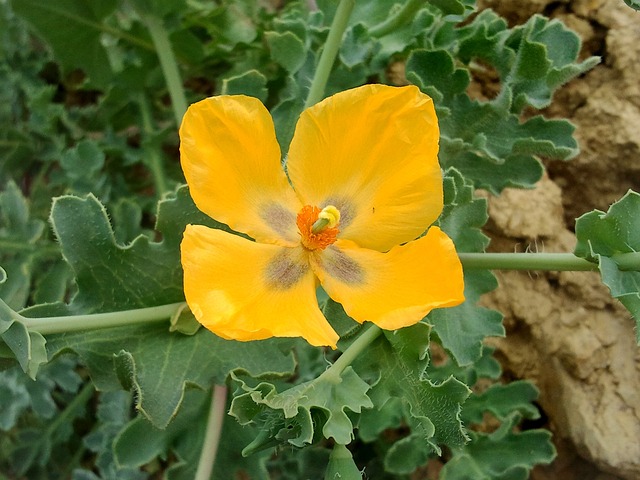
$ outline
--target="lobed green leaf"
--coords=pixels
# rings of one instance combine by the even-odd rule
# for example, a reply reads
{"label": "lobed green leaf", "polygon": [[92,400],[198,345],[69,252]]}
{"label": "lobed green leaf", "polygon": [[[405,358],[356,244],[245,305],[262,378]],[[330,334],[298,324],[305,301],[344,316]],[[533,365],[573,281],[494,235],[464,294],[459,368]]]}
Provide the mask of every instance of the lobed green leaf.
{"label": "lobed green leaf", "polygon": [[[264,382],[256,384],[244,370],[232,371],[232,377],[239,387],[239,392],[234,397],[229,413],[236,417],[242,426],[257,421],[265,422],[270,435],[266,442],[287,443],[299,447],[313,443],[314,438],[320,431],[325,438],[332,438],[338,443],[346,445],[354,438],[352,423],[345,410],[360,413],[362,409],[372,407],[371,401],[367,395],[370,386],[360,378],[350,366],[342,372],[338,381],[325,374],[315,379],[278,392],[275,385]],[[263,444],[258,443],[251,449],[259,447]]]}
{"label": "lobed green leaf", "polygon": [[640,194],[629,190],[623,198],[613,204],[606,213],[597,210],[584,214],[576,220],[576,230],[577,244],[575,250],[575,255],[598,263],[603,283],[609,288],[613,297],[618,299],[631,313],[636,321],[636,340],[640,346],[640,272],[636,270],[624,271],[620,270],[615,260],[615,254],[633,253],[637,255],[640,250]]}
{"label": "lobed green leaf", "polygon": [[459,450],[455,451],[452,459],[447,462],[440,473],[440,477],[444,480],[527,480],[534,465],[550,463],[556,457],[556,451],[551,441],[551,433],[545,430],[530,430],[522,432],[514,432],[513,429],[520,419],[518,415],[513,415],[495,431],[489,434],[470,432],[471,441]]}
{"label": "lobed green leaf", "polygon": [[[433,310],[426,319],[444,346],[453,356],[460,365],[468,365],[478,360],[482,354],[482,342],[486,336],[503,336],[502,315],[498,312],[478,306],[477,302],[482,294],[489,292],[497,287],[497,281],[490,271],[464,271],[465,279],[465,301],[461,306]],[[450,168],[444,174],[444,200],[445,206],[437,224],[452,238],[459,252],[483,252],[489,241],[480,229],[488,219],[486,200],[474,197],[474,188],[456,169]]]}
{"label": "lobed green leaf", "polygon": [[[375,408],[362,412],[360,420],[360,433],[363,439],[372,439],[386,429],[399,426],[401,420],[411,427],[411,434],[388,451],[384,461],[386,468],[395,473],[408,474],[424,463],[431,454],[441,452],[440,445],[457,446],[464,444],[468,440],[460,418],[461,406],[470,393],[468,387],[452,376],[436,384],[424,375],[427,365],[430,327],[421,323],[392,332],[385,332],[384,338],[379,338],[353,366],[373,385],[370,396]],[[412,452],[407,459],[402,452]]]}

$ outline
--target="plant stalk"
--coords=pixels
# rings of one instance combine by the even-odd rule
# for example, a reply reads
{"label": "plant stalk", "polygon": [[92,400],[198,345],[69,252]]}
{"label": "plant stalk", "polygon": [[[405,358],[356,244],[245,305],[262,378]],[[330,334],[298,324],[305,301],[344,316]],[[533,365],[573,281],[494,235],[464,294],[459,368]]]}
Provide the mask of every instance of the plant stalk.
{"label": "plant stalk", "polygon": [[343,371],[382,333],[382,329],[373,324],[369,324],[365,329],[358,337],[342,354],[329,368],[322,373],[318,379],[324,378],[325,379],[329,378],[337,382],[338,382]]}
{"label": "plant stalk", "polygon": [[176,125],[180,126],[183,117],[187,109],[187,103],[177,62],[167,32],[159,18],[154,15],[139,11],[138,13],[149,31],[159,60],[171,99]]}
{"label": "plant stalk", "polygon": [[340,48],[341,42],[349,20],[352,11],[355,5],[355,0],[341,0],[339,4],[334,18],[315,73],[304,107],[305,109],[319,102],[324,97],[324,93],[328,79],[336,57]]}
{"label": "plant stalk", "polygon": [[214,468],[215,460],[220,440],[226,409],[227,387],[219,385],[214,385],[212,399],[209,412],[204,441],[196,473],[194,480],[210,480]]}
{"label": "plant stalk", "polygon": [[[463,266],[469,269],[510,270],[535,270],[558,271],[598,271],[598,264],[568,253],[460,253],[459,257]],[[619,269],[625,271],[640,271],[640,252],[615,254],[611,258],[615,261]]]}
{"label": "plant stalk", "polygon": [[152,307],[123,311],[82,315],[52,317],[32,318],[24,317],[14,312],[13,317],[18,320],[22,321],[29,330],[36,331],[43,335],[71,332],[92,329],[98,329],[164,321],[168,319],[182,306],[183,302]]}
{"label": "plant stalk", "polygon": [[[13,319],[24,323],[30,330],[38,332],[44,335],[95,329],[116,327],[144,323],[163,321],[171,317],[183,304],[182,302],[152,307],[123,311],[83,315],[36,318],[24,317],[15,312],[0,300],[0,312]],[[554,271],[598,271],[598,265],[569,253],[460,253],[459,256],[463,266],[468,269]],[[352,344],[334,364],[340,373],[351,361],[350,356],[356,355],[381,332],[371,324],[366,331]],[[622,271],[640,271],[640,252],[633,252],[614,255],[611,257]]]}

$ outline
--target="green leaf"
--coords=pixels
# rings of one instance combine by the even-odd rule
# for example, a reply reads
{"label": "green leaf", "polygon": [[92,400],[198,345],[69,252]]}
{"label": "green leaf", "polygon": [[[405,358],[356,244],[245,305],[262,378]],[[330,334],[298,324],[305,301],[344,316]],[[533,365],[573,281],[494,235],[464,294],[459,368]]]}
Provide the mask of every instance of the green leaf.
{"label": "green leaf", "polygon": [[505,79],[505,89],[509,89],[513,100],[512,111],[519,112],[527,105],[540,109],[549,105],[555,89],[572,79],[589,70],[599,63],[600,59],[596,57],[591,57],[579,64],[573,62],[577,60],[580,49],[580,39],[577,34],[568,29],[558,20],[550,20],[536,14],[523,26],[515,30],[508,43],[518,43],[517,54],[510,73]]}
{"label": "green leaf", "polygon": [[[470,393],[468,387],[453,377],[436,384],[424,375],[429,360],[428,353],[430,328],[427,324],[420,323],[394,332],[385,332],[385,336],[376,340],[356,362],[353,366],[373,385],[370,396],[375,407],[362,413],[359,426],[368,439],[386,429],[397,426],[400,411],[404,422],[412,428],[410,436],[389,451],[385,460],[385,467],[394,473],[403,474],[411,472],[424,463],[433,452],[440,453],[440,445],[457,446],[464,444],[467,439],[460,417],[461,405]],[[403,455],[409,448],[411,452],[408,458]]]}
{"label": "green leaf", "polygon": [[0,430],[8,431],[15,427],[22,415],[28,414],[34,425],[38,421],[48,420],[60,413],[60,408],[54,399],[54,395],[60,401],[66,394],[75,394],[83,381],[75,371],[78,363],[67,356],[58,359],[43,366],[38,373],[38,379],[34,381],[25,375],[18,366],[0,372],[0,398],[4,399],[0,406]]}
{"label": "green leaf", "polygon": [[[103,87],[107,86],[112,74],[108,55],[101,41],[101,36],[107,30],[103,24],[104,19],[114,11],[118,4],[117,0],[109,0],[93,3],[88,3],[83,0],[52,0],[45,2],[37,0],[11,0],[13,10],[28,21],[51,46],[56,57],[68,72],[76,68],[83,69],[89,76],[93,84]],[[59,27],[64,24],[64,28]]]}
{"label": "green leaf", "polygon": [[463,16],[474,11],[475,9],[475,0],[430,0],[430,3],[440,9],[446,15],[452,15]]}
{"label": "green leaf", "polygon": [[366,393],[370,387],[354,371],[351,367],[347,367],[342,373],[338,382],[326,375],[279,392],[274,384],[264,382],[256,383],[245,371],[238,369],[232,372],[232,377],[242,393],[236,394],[231,405],[230,412],[243,425],[256,421],[266,422],[263,430],[269,433],[269,438],[261,439],[248,449],[252,452],[271,442],[289,444],[299,447],[312,443],[320,430],[325,439],[333,438],[336,442],[344,445],[350,443],[354,436],[352,423],[345,410],[357,413],[373,406]]}
{"label": "green leaf", "polygon": [[362,475],[354,461],[351,452],[343,445],[336,443],[333,448],[329,458],[327,469],[324,478],[326,480],[361,480]]}
{"label": "green leaf", "polygon": [[137,10],[146,14],[152,14],[159,17],[162,17],[170,13],[177,13],[186,8],[186,0],[129,0]]}
{"label": "green leaf", "polygon": [[78,292],[70,306],[71,311],[77,314],[133,309],[176,302],[183,300],[181,284],[181,269],[179,265],[176,238],[166,237],[162,243],[151,242],[147,236],[140,236],[126,247],[117,244],[106,210],[92,194],[83,199],[71,196],[58,197],[54,201],[51,212],[51,224],[60,244],[63,256],[75,273]]}
{"label": "green leaf", "polygon": [[[518,381],[506,384],[494,384],[478,393],[472,394],[463,407],[462,417],[466,425],[473,429],[475,425],[485,426],[487,412],[500,422],[500,426],[490,434],[469,430],[471,441],[463,446],[452,449],[452,456],[441,473],[442,478],[447,479],[489,480],[496,479],[527,479],[531,470],[536,464],[549,463],[555,456],[555,450],[550,440],[550,432],[539,430],[529,430],[518,434],[516,430],[522,418],[535,419],[541,417],[534,403],[537,399],[539,392],[532,384],[526,381]],[[458,366],[456,375],[466,377],[474,383],[483,378],[500,378],[500,365],[487,353],[479,362],[462,372]],[[449,361],[449,365],[433,367],[432,372],[441,376],[455,371],[456,367]]]}
{"label": "green leaf", "polygon": [[469,365],[482,356],[483,340],[488,336],[504,336],[505,332],[502,323],[502,314],[476,305],[481,295],[496,288],[497,284],[495,277],[490,271],[468,270],[464,272],[465,278],[465,302],[459,306],[434,310],[427,316],[427,322],[432,325],[435,332],[445,348],[455,359],[460,366]]}
{"label": "green leaf", "polygon": [[468,71],[463,68],[455,68],[454,60],[450,53],[444,50],[430,51],[415,48],[410,54],[406,64],[406,75],[408,80],[416,85],[433,98],[436,104],[448,103],[456,95],[463,93],[469,84],[470,78]]}
{"label": "green leaf", "polygon": [[615,261],[615,254],[635,253],[640,251],[640,194],[629,190],[623,198],[612,205],[606,213],[596,210],[585,214],[576,220],[576,229],[577,243],[574,254],[578,256],[598,263],[603,283],[610,289],[612,296],[619,300],[631,313],[636,321],[636,340],[640,346],[640,271],[621,271]]}
{"label": "green leaf", "polygon": [[489,243],[489,238],[480,230],[488,220],[487,203],[485,199],[475,197],[473,185],[463,177],[461,173],[454,168],[449,168],[443,178],[444,200],[444,207],[437,223],[444,232],[453,240],[457,250],[461,252],[483,252]]}
{"label": "green leaf", "polygon": [[[42,335],[36,332],[30,332],[22,321],[21,317],[13,310],[0,298],[0,337],[4,343],[13,354],[25,373],[35,380],[40,365],[47,362],[47,355],[45,347],[46,341]],[[6,273],[2,267],[0,267],[0,287],[6,280]]]}
{"label": "green leaf", "polygon": [[[281,91],[279,103],[270,111],[274,122],[278,142],[280,146],[283,156],[285,156],[294,133],[295,127],[299,116],[303,110],[305,101],[303,92],[305,91],[302,85],[299,85],[295,77],[289,75],[286,80],[286,87]],[[302,73],[298,71],[298,76]]]}
{"label": "green leaf", "polygon": [[442,119],[442,127],[449,142],[458,138],[465,142],[469,151],[500,164],[507,162],[511,156],[536,154],[555,159],[564,160],[575,156],[578,152],[577,143],[571,136],[576,128],[565,120],[547,120],[540,116],[533,117],[524,122],[520,121],[516,115],[506,113],[500,104],[474,101],[463,95],[458,95],[453,100],[450,108],[455,114]]}
{"label": "green leaf", "polygon": [[237,367],[243,368],[256,377],[268,374],[275,377],[291,374],[294,364],[292,357],[282,352],[277,341],[266,341],[246,343],[222,340],[203,328],[194,336],[187,336],[177,333],[169,334],[165,325],[116,328],[106,330],[51,336],[48,345],[50,356],[67,351],[74,351],[88,367],[97,388],[101,390],[116,390],[123,384],[135,390],[137,408],[158,428],[165,428],[177,413],[189,386],[206,389],[214,383],[223,384],[230,371]]}
{"label": "green leaf", "polygon": [[637,11],[640,11],[640,0],[624,0],[624,3],[630,7]]}
{"label": "green leaf", "polygon": [[[203,329],[191,336],[168,332],[168,321],[166,325],[136,326],[49,336],[48,350],[51,356],[69,350],[76,352],[88,367],[95,385],[102,390],[118,389],[121,383],[136,390],[137,408],[147,416],[154,425],[164,428],[178,411],[188,384],[206,389],[214,382],[223,384],[231,368],[241,367],[258,376],[268,372],[275,376],[289,374],[294,367],[291,356],[283,353],[276,341],[243,343],[223,340]],[[78,291],[70,304],[64,307],[67,313],[81,314],[141,308],[182,301],[183,297],[179,245],[184,227],[188,223],[204,224],[219,228],[223,226],[207,217],[195,208],[186,188],[182,187],[159,204],[157,228],[162,235],[162,242],[152,242],[144,234],[125,247],[117,243],[104,207],[92,195],[83,199],[69,196],[56,199],[50,216],[65,258],[75,272]],[[30,315],[52,315],[54,307],[39,307],[23,312]]]}
{"label": "green leaf", "polygon": [[79,179],[85,176],[89,176],[103,167],[105,158],[104,154],[97,144],[91,140],[82,140],[64,153],[60,160],[60,165],[67,171],[67,175],[73,179]]}
{"label": "green leaf", "polygon": [[257,36],[257,27],[254,21],[252,10],[257,8],[255,2],[241,1],[235,1],[219,7],[215,12],[207,28],[211,30],[211,34],[213,38],[223,38],[227,43],[226,48],[230,50],[241,43],[249,44],[255,40]]}
{"label": "green leaf", "polygon": [[[138,470],[117,464],[114,455],[113,443],[119,433],[131,418],[131,411],[132,397],[130,393],[123,391],[104,392],[100,397],[96,416],[98,421],[94,429],[83,440],[84,445],[90,450],[96,454],[95,467],[100,473],[100,478],[107,480],[143,480],[147,478],[146,474]],[[137,445],[135,450],[144,446],[150,440],[149,436],[145,441]],[[94,475],[86,470],[81,470],[89,475]],[[77,469],[74,473],[74,480],[76,480],[76,475]]]}
{"label": "green leaf", "polygon": [[4,401],[0,405],[0,430],[7,431],[13,428],[16,424],[20,416],[30,405],[30,397],[23,380],[25,376],[17,367],[0,372],[0,395]]}
{"label": "green leaf", "polygon": [[[574,127],[565,120],[547,120],[540,116],[522,120],[519,114],[527,104],[539,109],[548,105],[555,90],[568,81],[593,67],[599,60],[594,58],[576,64],[579,47],[579,38],[559,22],[535,16],[523,27],[508,29],[507,23],[492,12],[485,9],[464,27],[454,28],[438,21],[427,28],[431,32],[420,47],[411,52],[406,62],[406,78],[433,97],[439,118],[441,137],[439,158],[443,166],[456,168],[477,186],[498,194],[506,187],[531,188],[540,178],[544,170],[538,157],[566,160],[578,154],[577,142],[572,138]],[[488,102],[469,98],[470,72],[492,73],[493,68],[500,77],[500,93]]]}
{"label": "green leaf", "polygon": [[74,431],[73,422],[85,414],[87,404],[91,399],[94,393],[93,387],[90,383],[85,385],[78,394],[65,403],[64,409],[60,414],[41,425],[31,423],[28,428],[19,429],[15,438],[15,442],[9,453],[13,471],[20,477],[26,474],[28,478],[46,478],[46,474],[59,467],[56,463],[61,462],[67,466],[77,464],[78,459],[73,459],[67,450],[56,447],[68,442]]}
{"label": "green leaf", "polygon": [[459,450],[455,451],[452,459],[446,463],[440,474],[441,480],[528,480],[531,471],[535,465],[550,463],[557,455],[551,439],[551,433],[544,430],[530,430],[518,433],[512,430],[521,418],[517,415],[513,415],[509,420],[504,422],[495,432],[488,434],[469,432],[473,440]]}
{"label": "green leaf", "polygon": [[265,32],[265,39],[269,47],[271,56],[274,61],[283,67],[291,74],[297,72],[305,62],[307,54],[303,40],[293,33],[288,31],[281,33],[272,31],[270,32]]}
{"label": "green leaf", "polygon": [[[117,465],[135,470],[139,467],[152,462],[157,458],[165,458],[173,453],[178,459],[166,470],[166,478],[170,480],[190,480],[194,478],[200,457],[208,419],[210,391],[188,390],[178,416],[164,429],[159,429],[143,417],[138,417],[121,426],[114,437],[112,455],[115,455]],[[213,478],[235,477],[235,472],[249,474],[253,478],[266,480],[265,455],[257,455],[247,458],[241,456],[238,446],[248,443],[256,433],[252,427],[241,427],[230,417],[225,416],[221,436],[224,440],[217,452]],[[112,451],[109,444],[107,450]]]}
{"label": "green leaf", "polygon": [[498,420],[505,421],[515,412],[528,419],[536,419],[540,417],[539,411],[532,402],[538,400],[539,392],[535,386],[529,382],[525,381],[515,381],[508,384],[494,384],[478,395],[473,395],[466,401],[463,413],[463,418],[467,424],[472,423],[478,424],[482,422],[484,413],[489,412],[495,416]]}
{"label": "green leaf", "polygon": [[13,180],[7,182],[4,192],[0,192],[0,264],[3,268],[3,274],[0,280],[0,297],[11,309],[18,309],[23,308],[27,301],[31,289],[33,277],[32,269],[37,242],[41,241],[44,231],[44,221],[30,218],[30,212],[29,203]]}
{"label": "green leaf", "polygon": [[169,321],[171,325],[169,329],[170,332],[178,332],[187,335],[194,335],[201,328],[201,324],[198,322],[193,314],[185,303],[184,306],[179,308]]}
{"label": "green leaf", "polygon": [[[504,329],[501,322],[502,318],[500,313],[476,305],[481,295],[496,288],[497,282],[493,274],[487,271],[465,271],[465,301],[461,306],[434,310],[427,316],[427,322],[431,324],[443,345],[453,356],[460,365],[469,365],[481,357],[483,340],[488,336],[504,336]],[[488,244],[488,239],[480,229],[488,219],[487,207],[485,199],[474,198],[474,188],[456,169],[450,168],[445,173],[443,181],[445,206],[437,224],[451,237],[459,252],[482,252]]]}
{"label": "green leaf", "polygon": [[344,38],[340,47],[339,56],[340,61],[347,67],[350,68],[363,64],[371,58],[377,52],[379,45],[374,42],[369,35],[367,28],[361,24],[357,24],[347,29],[345,33]]}
{"label": "green leaf", "polygon": [[268,92],[266,87],[267,79],[264,75],[256,70],[251,70],[242,74],[228,78],[223,80],[221,94],[226,95],[235,95],[242,94],[252,96],[258,98],[263,102],[267,99]]}
{"label": "green leaf", "polygon": [[113,450],[117,464],[125,467],[136,468],[148,463],[157,457],[167,455],[176,437],[189,433],[198,437],[202,441],[204,434],[204,428],[199,428],[194,432],[194,426],[203,427],[207,424],[207,409],[209,396],[207,391],[190,390],[185,393],[185,398],[178,413],[174,419],[166,428],[160,429],[155,426],[143,416],[138,416],[124,425],[115,438],[113,445]]}
{"label": "green leaf", "polygon": [[347,315],[340,303],[336,302],[327,296],[322,303],[322,312],[341,339],[346,339],[353,336],[362,329],[362,325],[357,322]]}
{"label": "green leaf", "polygon": [[[252,441],[259,433],[258,429],[254,426],[242,426],[237,422],[229,417],[225,417],[221,436],[223,442],[218,450],[215,463],[213,477],[215,479],[224,479],[232,472],[236,472],[236,478],[243,474],[254,480],[269,480],[269,475],[266,467],[266,463],[270,456],[270,451],[259,452],[247,457],[241,455],[241,446],[246,445]],[[175,451],[183,457],[194,451],[199,451],[201,443],[191,446],[178,444]],[[168,480],[192,480],[193,475],[177,477],[170,475]],[[190,463],[195,466],[195,461]],[[228,449],[227,446],[234,446]]]}

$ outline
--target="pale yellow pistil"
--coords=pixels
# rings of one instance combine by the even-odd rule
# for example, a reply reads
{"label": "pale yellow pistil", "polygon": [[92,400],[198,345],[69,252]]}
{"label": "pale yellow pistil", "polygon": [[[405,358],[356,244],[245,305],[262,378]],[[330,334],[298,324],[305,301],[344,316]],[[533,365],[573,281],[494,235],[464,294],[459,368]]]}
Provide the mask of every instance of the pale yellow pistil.
{"label": "pale yellow pistil", "polygon": [[339,223],[340,217],[340,212],[336,207],[332,205],[328,205],[322,209],[318,215],[318,219],[314,223],[311,228],[312,233],[317,234],[327,228],[332,228],[336,227]]}

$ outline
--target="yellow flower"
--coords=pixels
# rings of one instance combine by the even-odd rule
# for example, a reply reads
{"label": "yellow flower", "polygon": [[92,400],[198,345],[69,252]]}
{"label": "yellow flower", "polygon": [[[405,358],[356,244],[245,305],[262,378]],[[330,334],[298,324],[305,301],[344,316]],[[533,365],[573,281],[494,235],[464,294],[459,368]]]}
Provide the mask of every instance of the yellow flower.
{"label": "yellow flower", "polygon": [[439,131],[432,100],[413,86],[399,87],[368,85],[334,95],[303,112],[297,124],[284,171],[272,120],[266,108],[256,99],[244,96],[217,96],[191,105],[180,129],[182,166],[194,201],[201,211],[256,240],[252,241],[220,230],[188,224],[181,247],[186,299],[197,320],[220,337],[245,341],[277,337],[304,337],[311,345],[336,347],[338,336],[319,309],[316,297],[317,283],[358,322],[369,321],[389,331],[415,324],[434,308],[458,305],[464,300],[462,269],[452,241],[433,224],[443,208],[442,174],[437,159]]}

